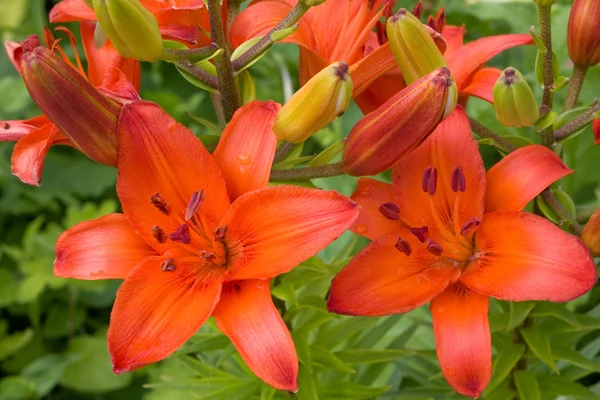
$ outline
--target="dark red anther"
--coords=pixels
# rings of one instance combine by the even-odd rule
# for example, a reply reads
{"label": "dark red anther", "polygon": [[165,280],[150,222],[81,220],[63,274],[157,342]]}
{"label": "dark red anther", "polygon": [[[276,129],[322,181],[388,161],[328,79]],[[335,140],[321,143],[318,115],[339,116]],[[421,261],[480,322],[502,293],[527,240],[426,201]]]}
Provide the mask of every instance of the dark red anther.
{"label": "dark red anther", "polygon": [[167,239],[166,235],[164,231],[160,226],[156,225],[152,227],[152,234],[155,239],[156,239],[158,243],[165,243]]}
{"label": "dark red anther", "polygon": [[427,225],[419,228],[411,228],[411,233],[422,243],[423,243],[427,240],[428,236],[428,229]]}
{"label": "dark red anther", "polygon": [[440,8],[437,15],[436,16],[436,23],[438,30],[440,34],[443,30],[445,26],[446,22],[446,17],[445,10],[442,6],[442,8]]}
{"label": "dark red anther", "polygon": [[410,256],[412,249],[409,243],[405,240],[399,237],[395,245],[396,249],[401,252],[407,256]]}
{"label": "dark red anther", "polygon": [[441,246],[431,239],[428,239],[426,245],[426,250],[427,250],[432,254],[436,256],[440,256],[443,252],[443,248]]}
{"label": "dark red anther", "polygon": [[383,15],[386,19],[390,18],[393,14],[394,12],[393,10],[397,0],[387,0],[386,4],[384,6],[383,11]]}
{"label": "dark red anther", "polygon": [[208,252],[204,250],[202,250],[201,253],[201,255],[205,261],[209,262],[213,262],[216,258],[216,256],[214,252]]}
{"label": "dark red anther", "polygon": [[189,234],[189,227],[187,224],[182,224],[174,233],[169,234],[169,239],[175,242],[183,243],[184,244],[188,244],[191,242],[191,238]]}
{"label": "dark red anther", "polygon": [[412,13],[414,15],[418,18],[420,19],[421,15],[423,11],[423,4],[422,0],[419,0],[415,6],[414,7]]}
{"label": "dark red anther", "polygon": [[219,241],[223,240],[225,239],[225,235],[227,231],[227,226],[220,226],[216,228],[213,234],[214,234],[214,240]]}
{"label": "dark red anther", "polygon": [[172,272],[176,270],[176,266],[173,259],[169,258],[161,262],[160,267],[163,272]]}
{"label": "dark red anther", "polygon": [[170,215],[171,209],[171,208],[161,195],[158,192],[151,196],[150,200],[153,206],[157,208],[160,212],[167,216]]}
{"label": "dark red anther", "polygon": [[475,230],[481,223],[478,219],[474,218],[472,218],[464,224],[461,229],[460,233],[463,237],[469,234]]}
{"label": "dark red anther", "polygon": [[437,23],[435,19],[430,15],[427,20],[427,25],[435,31],[437,32],[438,31],[437,27]]}
{"label": "dark red anther", "polygon": [[454,192],[465,192],[466,190],[466,182],[464,174],[461,166],[460,165],[456,167],[455,167],[453,171],[452,170],[451,181],[451,187]]}
{"label": "dark red anther", "polygon": [[189,221],[195,214],[199,209],[203,202],[205,197],[205,191],[201,190],[193,193],[188,205],[186,209],[185,221]]}
{"label": "dark red anther", "polygon": [[392,202],[385,202],[387,203],[382,203],[379,208],[380,213],[387,219],[392,220],[398,220],[399,218],[400,209],[398,205]]}
{"label": "dark red anther", "polygon": [[437,174],[438,176],[437,169],[431,166],[424,171],[422,179],[422,188],[424,192],[429,193],[432,197],[436,193],[437,183]]}

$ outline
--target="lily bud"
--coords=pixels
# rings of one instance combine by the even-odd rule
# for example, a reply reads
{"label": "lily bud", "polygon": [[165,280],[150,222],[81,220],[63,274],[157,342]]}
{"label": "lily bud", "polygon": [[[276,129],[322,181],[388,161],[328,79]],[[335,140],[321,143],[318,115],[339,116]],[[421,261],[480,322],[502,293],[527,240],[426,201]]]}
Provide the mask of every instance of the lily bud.
{"label": "lily bud", "polygon": [[384,171],[392,167],[427,138],[441,121],[452,113],[456,104],[458,93],[456,85],[450,78],[450,71],[446,68],[440,68],[413,83],[395,95],[377,109],[364,117],[357,123],[349,134],[343,154],[342,165],[345,172],[353,176],[374,175]]}
{"label": "lily bud", "polygon": [[594,143],[599,146],[600,142],[600,118],[595,118],[592,123],[592,128],[594,136]]}
{"label": "lily bud", "polygon": [[327,0],[300,0],[300,2],[306,6],[312,7],[313,6],[317,6],[325,2]]}
{"label": "lily bud", "polygon": [[68,137],[76,147],[93,160],[105,165],[116,166],[117,150],[117,122],[121,108],[118,104],[104,96],[96,89],[76,70],[67,64],[58,56],[50,50],[44,47],[39,46],[21,55],[19,63],[24,82],[33,100],[47,117]]}
{"label": "lily bud", "polygon": [[596,0],[574,0],[569,17],[568,28],[568,38],[567,42],[569,55],[575,65],[587,67],[593,66],[600,63],[600,30],[598,27],[598,21],[600,21],[600,1]]}
{"label": "lily bud", "polygon": [[163,54],[163,43],[158,23],[154,15],[143,6],[139,0],[93,0],[93,7],[100,25],[104,33],[110,40],[121,56],[146,61],[155,61],[161,58]]}
{"label": "lily bud", "polygon": [[591,255],[595,257],[600,257],[600,209],[595,211],[588,222],[585,226],[582,232],[581,239],[590,252]]}
{"label": "lily bud", "polygon": [[349,74],[348,64],[342,61],[331,64],[314,76],[298,91],[288,100],[278,113],[274,123],[273,131],[279,139],[285,140],[294,143],[302,142],[327,125],[346,110],[352,98],[353,84]]}
{"label": "lily bud", "polygon": [[514,68],[510,67],[505,69],[493,88],[493,96],[494,104],[498,121],[506,126],[523,127],[528,127],[533,125],[539,118],[539,110],[533,92],[522,74]]}
{"label": "lily bud", "polygon": [[438,68],[447,67],[447,63],[426,26],[416,17],[405,9],[400,9],[396,14],[388,19],[386,31],[389,42],[393,53],[407,84],[409,84],[428,74]]}

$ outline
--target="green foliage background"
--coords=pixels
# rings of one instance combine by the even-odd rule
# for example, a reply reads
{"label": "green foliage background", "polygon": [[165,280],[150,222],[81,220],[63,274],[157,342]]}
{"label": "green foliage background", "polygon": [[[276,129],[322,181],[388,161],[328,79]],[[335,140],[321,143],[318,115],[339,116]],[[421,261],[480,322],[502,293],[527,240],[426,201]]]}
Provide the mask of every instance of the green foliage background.
{"label": "green foliage background", "polygon": [[[326,313],[325,300],[332,277],[367,242],[348,232],[320,254],[274,282],[273,294],[292,328],[300,360],[300,391],[296,394],[278,392],[259,381],[246,367],[229,341],[210,321],[172,358],[127,375],[112,375],[105,339],[111,307],[119,281],[82,281],[59,279],[52,275],[55,239],[65,229],[76,223],[120,210],[114,187],[117,171],[96,164],[69,148],[52,148],[47,159],[41,188],[28,187],[10,174],[11,143],[0,143],[0,399],[135,399],[158,400],[193,399],[397,399],[460,399],[445,382],[436,361],[430,315],[426,306],[405,315],[377,318],[348,318]],[[487,400],[600,399],[600,295],[597,289],[570,304],[492,302],[490,312],[494,351],[494,375],[482,398]],[[468,30],[467,40],[503,33],[527,33],[531,25],[537,25],[536,7],[532,0],[449,0],[433,2],[437,6],[446,6],[449,24],[465,24]],[[169,63],[144,64],[142,98],[159,102],[168,112],[200,135],[212,134],[192,117],[215,120],[209,96],[187,83]],[[600,147],[596,147],[589,127],[564,145],[565,160],[575,173],[561,182],[561,188],[575,201],[578,217],[584,220],[598,204]],[[276,45],[265,58],[251,68],[259,99],[284,101],[282,80],[291,79],[297,89],[297,49],[290,45]],[[44,0],[0,0],[0,30],[3,40],[21,40],[31,33],[40,33],[48,18]],[[38,113],[20,78],[4,54],[0,59],[0,119],[25,119]],[[308,141],[301,156],[314,155],[345,136],[362,114],[354,104],[343,117]],[[566,30],[570,1],[559,1],[553,8],[554,44],[563,75],[571,74],[566,48]],[[541,90],[534,82],[535,47],[508,50],[490,63],[501,68],[513,65],[524,73],[541,97]],[[514,130],[498,125],[492,106],[473,98],[469,103],[469,114],[497,132],[537,141],[534,131]],[[580,100],[587,105],[597,96],[600,82],[600,68],[591,68]],[[351,195],[356,181],[348,176],[313,181],[317,187],[332,188]],[[488,167],[501,158],[496,149],[482,142],[481,149]],[[412,7],[412,1],[402,0],[398,6]],[[560,105],[564,91],[556,96]]]}

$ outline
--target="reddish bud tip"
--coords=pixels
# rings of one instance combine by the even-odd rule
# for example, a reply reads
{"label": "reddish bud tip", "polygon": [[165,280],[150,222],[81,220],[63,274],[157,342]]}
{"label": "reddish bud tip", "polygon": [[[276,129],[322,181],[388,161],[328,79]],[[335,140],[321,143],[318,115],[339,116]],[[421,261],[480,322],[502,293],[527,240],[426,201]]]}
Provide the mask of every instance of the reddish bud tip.
{"label": "reddish bud tip", "polygon": [[409,257],[412,252],[412,249],[409,243],[405,240],[399,237],[395,245],[395,248],[399,251]]}
{"label": "reddish bud tip", "polygon": [[424,192],[429,193],[432,197],[436,193],[437,183],[437,168],[430,166],[424,171],[422,179],[422,188]]}
{"label": "reddish bud tip", "polygon": [[443,252],[443,248],[441,246],[431,239],[428,239],[426,245],[426,250],[427,250],[432,254],[436,256],[440,256]]}
{"label": "reddish bud tip", "polygon": [[381,204],[379,208],[380,213],[386,218],[390,220],[398,220],[399,218],[400,209],[398,205],[392,202],[387,202],[382,204]]}
{"label": "reddish bud tip", "polygon": [[460,165],[456,167],[455,167],[452,173],[451,178],[451,187],[453,192],[465,192],[466,190],[466,182],[464,174],[461,166]]}
{"label": "reddish bud tip", "polygon": [[411,228],[411,233],[422,243],[424,243],[428,238],[428,229],[427,225],[419,228]]}
{"label": "reddish bud tip", "polygon": [[189,244],[191,242],[191,238],[189,234],[189,226],[186,224],[182,224],[175,232],[170,234],[169,237],[170,240],[176,242],[185,244]]}
{"label": "reddish bud tip", "polygon": [[600,29],[598,29],[598,21],[600,21],[600,1],[596,0],[574,0],[569,17],[568,28],[568,38],[567,42],[569,55],[573,62],[577,65],[586,67],[590,67],[600,63]]}

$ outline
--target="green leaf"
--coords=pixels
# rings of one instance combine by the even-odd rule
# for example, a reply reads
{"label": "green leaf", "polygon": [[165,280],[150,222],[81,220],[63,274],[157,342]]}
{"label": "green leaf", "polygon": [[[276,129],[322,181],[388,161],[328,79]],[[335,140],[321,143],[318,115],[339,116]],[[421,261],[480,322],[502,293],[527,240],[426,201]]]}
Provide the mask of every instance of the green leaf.
{"label": "green leaf", "polygon": [[12,376],[0,380],[0,400],[16,400],[31,399],[35,397],[36,393],[35,384],[32,382],[22,377]]}
{"label": "green leaf", "polygon": [[367,364],[398,361],[398,360],[414,354],[414,352],[406,350],[384,349],[350,349],[337,352],[334,354],[341,360],[349,365],[358,364]]}
{"label": "green leaf", "polygon": [[537,328],[522,328],[520,332],[527,345],[536,356],[553,370],[558,373],[558,370],[554,362],[552,354],[549,336],[543,331]]}
{"label": "green leaf", "polygon": [[310,161],[315,157],[313,156],[303,156],[299,157],[290,159],[287,158],[283,161],[281,161],[273,165],[272,169],[275,170],[289,169],[293,167],[298,164],[308,162],[306,161]]}
{"label": "green leaf", "polygon": [[564,304],[545,302],[540,304],[534,309],[530,315],[533,317],[553,317],[568,323],[572,326],[577,327],[581,327],[581,324],[578,320],[575,314],[568,310]]}
{"label": "green leaf", "polygon": [[517,344],[503,349],[497,354],[493,362],[493,374],[490,382],[484,393],[486,395],[492,392],[500,383],[504,381],[519,361],[525,352],[525,346]]}
{"label": "green leaf", "polygon": [[26,330],[4,337],[0,339],[0,361],[4,360],[16,353],[33,339],[34,333],[32,329],[26,329]]}
{"label": "green leaf", "polygon": [[517,391],[521,400],[542,400],[541,394],[538,382],[534,373],[529,371],[514,371],[514,378]]}
{"label": "green leaf", "polygon": [[291,333],[296,349],[299,361],[312,373],[313,372],[312,365],[312,360],[306,334],[303,331],[293,330]]}
{"label": "green leaf", "polygon": [[297,400],[319,400],[319,396],[313,374],[304,366],[300,365],[299,369],[298,378],[298,383],[299,389],[295,396]]}
{"label": "green leaf", "polygon": [[[570,215],[575,219],[576,213],[576,208],[574,203],[570,196],[567,193],[560,189],[551,189],[552,193]],[[562,221],[550,206],[546,202],[540,195],[536,199],[536,203],[542,212],[547,218],[553,222],[558,224],[562,222]]]}
{"label": "green leaf", "polygon": [[16,299],[18,291],[18,287],[17,283],[14,278],[12,273],[6,269],[0,269],[0,307],[4,307],[12,304]]}
{"label": "green leaf", "polygon": [[316,166],[328,164],[337,155],[343,150],[345,144],[345,140],[340,140],[331,145],[324,150],[320,153],[312,160],[308,164],[308,166]]}
{"label": "green leaf", "polygon": [[78,356],[77,361],[69,364],[66,368],[64,374],[60,380],[60,384],[65,387],[77,391],[87,393],[103,393],[122,388],[130,384],[132,379],[132,374],[116,375],[113,373],[105,339],[93,337],[76,337],[69,342],[68,349],[69,352]]}
{"label": "green leaf", "polygon": [[271,292],[273,296],[281,300],[295,304],[298,302],[296,297],[296,293],[294,285],[290,283],[283,283],[279,285],[274,287]]}
{"label": "green leaf", "polygon": [[389,390],[390,386],[382,387],[372,387],[360,385],[352,382],[344,382],[338,385],[326,385],[322,387],[319,387],[319,394],[323,399],[372,399],[377,398]]}
{"label": "green leaf", "polygon": [[77,356],[72,354],[48,354],[37,359],[24,368],[21,374],[22,376],[30,381],[35,383],[37,395],[44,398],[58,383],[63,374],[66,367],[77,360]]}
{"label": "green leaf", "polygon": [[600,361],[596,360],[592,360],[585,357],[575,350],[569,348],[561,347],[554,347],[552,350],[552,354],[555,359],[562,360],[567,362],[573,365],[587,370],[596,372],[600,372]]}
{"label": "green leaf", "polygon": [[558,113],[553,111],[546,114],[537,121],[536,120],[535,127],[537,132],[541,132],[542,131],[554,123],[558,117]]}
{"label": "green leaf", "polygon": [[506,330],[510,331],[522,324],[529,314],[536,306],[536,302],[530,301],[525,302],[509,302],[509,321]]}
{"label": "green leaf", "polygon": [[557,376],[542,376],[537,378],[542,394],[549,397],[554,398],[558,396],[568,396],[575,399],[590,400],[600,400],[600,396],[588,390],[583,386],[579,384]]}
{"label": "green leaf", "polygon": [[355,370],[351,368],[342,360],[331,351],[327,348],[320,346],[311,346],[311,356],[314,365],[319,365],[323,367],[335,370],[341,372],[345,374],[354,374]]}

